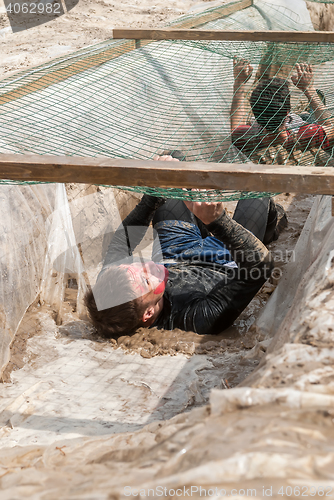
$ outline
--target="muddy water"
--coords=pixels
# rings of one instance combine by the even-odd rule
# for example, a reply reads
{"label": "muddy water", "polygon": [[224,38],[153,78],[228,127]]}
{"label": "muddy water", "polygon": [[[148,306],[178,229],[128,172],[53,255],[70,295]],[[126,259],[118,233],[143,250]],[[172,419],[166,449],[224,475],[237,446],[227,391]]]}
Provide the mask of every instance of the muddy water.
{"label": "muddy water", "polygon": [[158,355],[182,353],[187,355],[215,353],[216,354],[227,351],[234,352],[243,349],[250,349],[254,347],[258,340],[257,335],[250,328],[256,316],[268,299],[275,288],[275,285],[269,283],[264,285],[253,301],[232,326],[219,335],[202,335],[192,332],[187,332],[177,329],[171,331],[154,328],[147,329],[143,328],[139,329],[137,333],[131,336],[123,336],[118,339],[117,345],[121,347],[128,352],[139,352],[143,357],[148,358]]}

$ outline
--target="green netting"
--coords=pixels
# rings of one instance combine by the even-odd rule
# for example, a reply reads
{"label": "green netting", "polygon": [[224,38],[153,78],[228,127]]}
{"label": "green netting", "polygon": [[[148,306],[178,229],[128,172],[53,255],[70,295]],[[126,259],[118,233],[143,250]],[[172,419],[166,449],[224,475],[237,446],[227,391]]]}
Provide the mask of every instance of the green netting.
{"label": "green netting", "polygon": [[154,188],[138,186],[114,186],[120,189],[132,192],[146,193],[155,196],[161,196],[167,198],[171,198],[183,200],[202,201],[204,200],[208,202],[226,201],[234,201],[249,198],[261,198],[270,195],[272,196],[279,193],[254,192],[248,191],[237,191],[233,192],[229,191],[213,190],[185,190],[174,188]]}
{"label": "green netting", "polygon": [[309,2],[313,3],[328,4],[333,4],[334,2],[333,0],[306,0]]}
{"label": "green netting", "polygon": [[[230,112],[233,93],[233,71],[232,60],[234,55],[249,59],[254,67],[252,80],[248,83],[245,103],[249,121],[252,121],[248,98],[258,79],[264,76],[279,76],[289,80],[292,100],[292,111],[299,116],[308,106],[303,94],[292,85],[290,78],[296,63],[305,62],[314,65],[316,86],[324,93],[329,111],[333,109],[334,44],[320,43],[210,42],[174,41],[138,42],[109,40],[7,79],[0,84],[0,153],[68,155],[72,156],[150,159],[166,150],[180,150],[187,161],[199,160],[229,163],[254,163],[304,165],[332,165],[332,155],[320,148],[308,148],[302,151],[296,147],[289,151],[280,146],[269,145],[265,148],[243,151],[235,147],[231,141]],[[183,16],[177,23],[192,21],[193,25],[202,29],[313,30],[312,25],[304,2],[296,0],[289,10],[283,3],[271,4],[256,0],[252,6],[226,17],[201,24],[202,13]],[[200,191],[169,189],[169,190],[130,186],[125,188],[134,191],[155,193],[177,198],[223,200],[262,196],[267,193],[253,193],[210,190]]]}
{"label": "green netting", "polygon": [[[196,190],[189,190],[174,188],[153,188],[145,186],[111,186],[121,190],[138,193],[147,194],[155,196],[161,196],[166,198],[170,198],[184,200],[200,201],[205,200],[209,202],[214,202],[223,200],[226,201],[233,201],[250,198],[261,198],[270,195],[272,196],[280,193],[255,192],[249,191],[224,191],[211,189],[202,191]],[[53,183],[34,181],[19,181],[3,179],[0,179],[0,184],[5,185],[24,185],[47,184],[51,184]],[[97,184],[98,185],[106,187],[110,187],[109,185]]]}

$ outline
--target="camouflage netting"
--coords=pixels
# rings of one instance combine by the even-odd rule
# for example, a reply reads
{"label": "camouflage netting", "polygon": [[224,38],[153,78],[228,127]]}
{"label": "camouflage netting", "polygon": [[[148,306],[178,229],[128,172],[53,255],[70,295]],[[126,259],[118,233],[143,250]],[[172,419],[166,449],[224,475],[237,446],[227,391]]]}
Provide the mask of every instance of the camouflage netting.
{"label": "camouflage netting", "polygon": [[[307,108],[306,100],[289,79],[296,62],[310,62],[314,67],[316,84],[324,93],[329,111],[333,108],[334,45],[325,43],[208,42],[174,41],[127,41],[109,40],[6,79],[0,85],[0,153],[28,153],[94,157],[100,156],[124,158],[150,159],[155,155],[167,150],[178,150],[187,161],[245,162],[309,165],[332,165],[331,155],[320,149],[301,151],[296,148],[289,152],[282,147],[272,146],[244,154],[232,145],[229,118],[233,89],[232,59],[234,55],[247,58],[255,68],[248,87],[249,93],[259,78],[277,75],[288,79],[291,91],[293,112],[298,114]],[[293,4],[295,12],[282,5],[268,4],[260,0],[256,0],[252,6],[201,25],[204,14],[221,15],[221,7],[182,17],[170,26],[193,26],[201,29],[314,30],[304,1]],[[157,189],[152,192],[170,197],[222,200],[261,196],[265,193],[213,191],[166,190]],[[134,191],[147,192],[147,187],[130,187]]]}

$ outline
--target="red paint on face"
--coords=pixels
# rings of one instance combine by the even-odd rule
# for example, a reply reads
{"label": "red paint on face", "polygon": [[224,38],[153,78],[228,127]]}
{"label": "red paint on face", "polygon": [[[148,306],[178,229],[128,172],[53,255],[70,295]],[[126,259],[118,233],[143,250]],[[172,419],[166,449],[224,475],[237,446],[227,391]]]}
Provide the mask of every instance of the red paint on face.
{"label": "red paint on face", "polygon": [[167,269],[163,266],[160,267],[164,267],[163,268],[165,275],[162,282],[155,288],[154,293],[156,295],[158,295],[164,292],[165,291],[165,287],[168,279],[169,273]]}
{"label": "red paint on face", "polygon": [[162,265],[157,264],[152,261],[148,262],[142,263],[134,263],[130,265],[122,265],[121,267],[126,268],[131,277],[135,289],[137,289],[141,296],[153,291],[154,295],[158,295],[164,292],[168,277],[169,274],[167,269]]}

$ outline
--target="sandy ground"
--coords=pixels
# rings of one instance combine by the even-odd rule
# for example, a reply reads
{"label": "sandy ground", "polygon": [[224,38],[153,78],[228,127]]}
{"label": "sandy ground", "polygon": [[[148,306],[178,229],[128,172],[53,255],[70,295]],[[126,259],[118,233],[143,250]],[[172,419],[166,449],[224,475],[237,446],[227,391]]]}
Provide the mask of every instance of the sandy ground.
{"label": "sandy ground", "polygon": [[[145,27],[150,28],[159,27],[189,11],[201,10],[227,1],[168,0],[113,0],[80,0],[76,6],[64,14],[42,25],[13,33],[6,11],[4,0],[0,0],[0,38],[1,46],[0,69],[0,80],[18,71],[47,62],[52,59],[74,51],[80,48],[109,39],[112,35],[112,29],[125,26],[135,28]],[[310,12],[312,21],[316,29],[325,30],[334,30],[334,6],[307,2],[307,6]],[[18,22],[12,23],[15,29],[22,28]]]}
{"label": "sandy ground", "polygon": [[146,27],[150,28],[163,26],[166,22],[174,19],[192,9],[216,2],[197,2],[193,0],[157,0],[153,2],[149,0],[82,0],[71,10],[65,14],[52,20],[45,24],[12,34],[12,32],[3,0],[0,0],[0,29],[1,51],[0,75],[1,79],[17,71],[46,62],[52,59],[86,46],[100,42],[111,38],[113,28],[125,26],[135,28]]}

